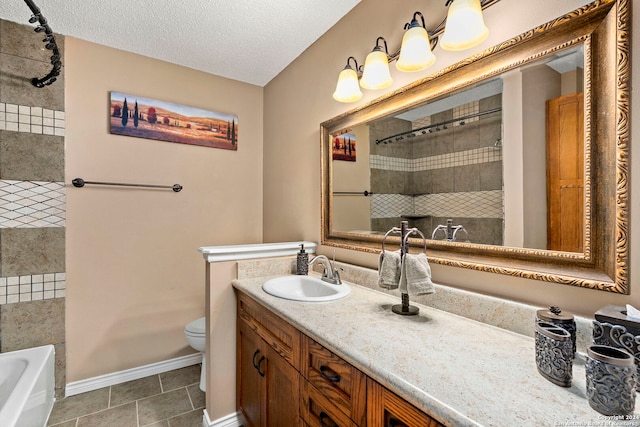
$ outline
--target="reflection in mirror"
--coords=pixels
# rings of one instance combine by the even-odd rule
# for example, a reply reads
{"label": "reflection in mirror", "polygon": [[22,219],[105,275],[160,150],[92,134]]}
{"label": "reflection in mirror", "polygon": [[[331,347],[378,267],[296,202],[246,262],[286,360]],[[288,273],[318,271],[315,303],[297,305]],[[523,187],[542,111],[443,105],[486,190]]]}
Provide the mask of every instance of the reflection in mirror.
{"label": "reflection in mirror", "polygon": [[[322,245],[378,254],[384,231],[405,217],[429,237],[427,251],[430,262],[448,266],[628,294],[628,184],[629,180],[630,4],[629,0],[597,0],[373,101],[321,123],[322,190],[321,195]],[[344,156],[343,132],[352,148],[349,161],[331,158],[336,136]],[[455,234],[446,229],[449,218],[452,226],[464,226]],[[422,242],[410,241],[415,248]]]}
{"label": "reflection in mirror", "polygon": [[383,234],[404,219],[434,239],[480,244],[583,253],[584,248],[585,209],[584,130],[584,47],[580,44],[525,64],[500,75],[410,109],[332,133],[333,230],[361,234]]}

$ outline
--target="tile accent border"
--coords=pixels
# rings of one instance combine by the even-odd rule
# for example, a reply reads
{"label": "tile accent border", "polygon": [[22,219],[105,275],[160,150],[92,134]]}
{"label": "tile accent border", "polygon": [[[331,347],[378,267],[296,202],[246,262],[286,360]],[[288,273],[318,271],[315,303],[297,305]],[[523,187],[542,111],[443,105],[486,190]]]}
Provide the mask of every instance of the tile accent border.
{"label": "tile accent border", "polygon": [[469,165],[483,163],[502,161],[502,150],[497,147],[484,147],[482,148],[467,150],[445,154],[414,159],[384,156],[380,155],[370,155],[370,168],[377,169],[406,172],[416,172]]}
{"label": "tile accent border", "polygon": [[66,273],[62,272],[60,273],[50,273],[18,276],[0,277],[0,305],[58,298],[64,298],[66,295]]}
{"label": "tile accent border", "polygon": [[52,227],[64,227],[66,218],[66,195],[64,182],[23,181],[9,180],[0,180],[0,228],[29,228]]}
{"label": "tile accent border", "polygon": [[398,194],[373,194],[371,200],[371,218],[394,218],[405,215],[421,215],[439,217],[453,217],[492,218],[503,218],[504,213],[503,200],[503,190],[493,190],[485,191],[427,194],[414,196]]}
{"label": "tile accent border", "polygon": [[492,190],[490,191],[482,191],[428,194],[424,195],[416,196],[414,200],[414,214],[419,215],[428,215],[436,217],[445,217],[500,218],[504,218],[503,197],[503,190]]}
{"label": "tile accent border", "polygon": [[373,193],[371,196],[371,209],[370,218],[396,218],[405,215],[413,215],[415,210],[414,205],[414,196],[399,194],[385,194]]}
{"label": "tile accent border", "polygon": [[65,111],[53,110],[40,107],[34,107],[5,103],[0,103],[0,130],[60,136],[65,136]]}

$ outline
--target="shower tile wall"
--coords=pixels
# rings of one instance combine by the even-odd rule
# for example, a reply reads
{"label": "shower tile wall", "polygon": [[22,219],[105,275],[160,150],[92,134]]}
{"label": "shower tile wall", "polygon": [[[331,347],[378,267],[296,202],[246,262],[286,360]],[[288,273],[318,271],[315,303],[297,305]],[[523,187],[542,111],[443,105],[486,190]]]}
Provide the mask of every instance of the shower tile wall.
{"label": "shower tile wall", "polygon": [[465,120],[463,126],[458,121],[433,132],[384,144],[375,144],[375,140],[392,135],[476,113],[490,110],[501,106],[501,95],[496,95],[410,122],[394,118],[375,123],[370,127],[371,143],[371,153],[370,157],[372,198],[371,203],[372,230],[383,232],[398,224],[398,216],[408,217],[411,226],[417,227],[429,235],[438,224],[445,224],[448,218],[454,219],[454,225],[462,224],[469,233],[469,238],[473,243],[502,244],[503,234],[503,201],[502,152],[500,148],[502,135],[501,114],[496,113]]}
{"label": "shower tile wall", "polygon": [[[50,51],[43,50],[42,35],[34,32],[32,26],[0,20],[0,351],[5,352],[54,343],[56,351],[56,396],[64,395],[65,377],[65,299],[66,285],[65,262],[65,210],[64,155],[65,114],[64,109],[64,72],[53,85],[38,89],[31,84],[32,77],[42,77],[50,71]],[[56,34],[56,40],[64,58],[64,37]],[[25,5],[25,17],[29,16]]]}

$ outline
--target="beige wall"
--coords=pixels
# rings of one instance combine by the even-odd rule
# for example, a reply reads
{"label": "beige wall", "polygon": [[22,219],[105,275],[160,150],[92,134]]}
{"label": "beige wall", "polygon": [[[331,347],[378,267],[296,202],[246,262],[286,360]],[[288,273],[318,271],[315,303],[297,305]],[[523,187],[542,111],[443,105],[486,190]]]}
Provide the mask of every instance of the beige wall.
{"label": "beige wall", "polygon": [[216,420],[236,412],[236,306],[234,290],[228,283],[237,278],[237,265],[235,261],[207,264],[208,273],[206,299],[207,303],[206,310],[210,314],[207,329],[208,340],[206,357],[207,372],[206,389],[215,391],[206,393],[206,410],[211,420]]}
{"label": "beige wall", "polygon": [[352,129],[356,142],[356,161],[332,161],[334,179],[333,186],[333,192],[358,192],[360,195],[338,195],[333,197],[333,226],[335,230],[345,231],[364,230],[371,230],[370,210],[371,206],[371,198],[362,195],[363,190],[371,191],[369,160],[370,155],[369,126],[361,125]]}
{"label": "beige wall", "polygon": [[[413,12],[419,10],[435,22],[440,19],[441,1],[407,0],[400,3],[386,0],[367,0],[362,2],[326,34],[265,87],[264,241],[285,241],[295,239],[320,240],[320,204],[319,123],[367,102],[425,76],[469,55],[477,52],[587,3],[583,0],[521,2],[517,0],[503,0],[486,11],[485,19],[492,32],[483,44],[462,54],[446,53],[436,47],[437,62],[433,68],[416,74],[402,74],[393,69],[394,84],[386,90],[376,92],[368,91],[360,102],[346,105],[335,102],[331,97],[338,75],[349,55],[354,55],[360,64],[380,35],[386,37],[391,49],[398,48],[402,34],[402,25],[410,19]],[[640,264],[640,227],[635,225],[640,223],[640,173],[632,173],[631,198],[631,297],[561,285],[436,265],[432,266],[434,279],[440,283],[544,306],[555,304],[580,314],[590,315],[602,305],[633,303],[640,306],[640,271],[632,268]],[[376,256],[347,250],[336,250],[337,259],[372,267],[376,266]],[[632,86],[640,86],[640,54],[632,58]],[[640,129],[633,126],[631,149],[640,148]],[[633,8],[633,27],[640,26],[640,8]],[[631,123],[640,123],[640,108],[633,108]],[[291,138],[281,139],[283,129],[299,142],[293,147],[289,142]],[[640,105],[640,93],[632,93],[632,105]],[[331,253],[333,248],[321,247],[318,252]],[[634,42],[640,42],[639,32],[634,32]],[[282,162],[290,156],[292,161]]]}
{"label": "beige wall", "polygon": [[[262,241],[263,88],[261,88],[68,37],[65,48],[66,104],[66,183],[77,177],[97,181],[184,185],[183,191],[116,188],[88,186],[80,190],[67,185],[67,381],[72,382],[193,353],[184,340],[183,328],[186,323],[205,314],[205,263],[197,250],[198,246],[252,243]],[[238,151],[232,151],[112,135],[108,132],[109,94],[111,90],[222,112],[237,114],[239,121]],[[227,315],[224,327],[229,327]]]}
{"label": "beige wall", "polygon": [[523,191],[525,195],[523,212],[524,216],[524,247],[543,249],[547,249],[547,208],[546,129],[546,101],[560,96],[560,89],[562,76],[546,65],[528,68],[522,71],[523,97],[523,124],[522,128],[523,148],[523,168],[524,184]]}

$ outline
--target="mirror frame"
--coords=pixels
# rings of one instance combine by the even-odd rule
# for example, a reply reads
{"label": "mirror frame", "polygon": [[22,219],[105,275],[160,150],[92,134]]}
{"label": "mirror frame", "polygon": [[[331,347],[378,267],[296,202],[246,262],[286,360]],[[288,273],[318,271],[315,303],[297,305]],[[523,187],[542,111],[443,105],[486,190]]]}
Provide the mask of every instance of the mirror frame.
{"label": "mirror frame", "polygon": [[[578,44],[584,44],[585,58],[585,111],[585,248],[583,253],[576,253],[428,240],[427,253],[432,263],[619,293],[628,295],[628,190],[629,176],[630,6],[628,0],[598,0],[459,62],[411,84],[320,124],[322,170],[321,213],[322,245],[372,253],[380,253],[382,236],[335,231],[332,226],[333,194],[330,135],[342,129],[369,122],[416,106],[518,67],[528,62]],[[389,237],[384,244],[399,246],[399,238]],[[422,240],[410,239],[411,246],[422,246]]]}

